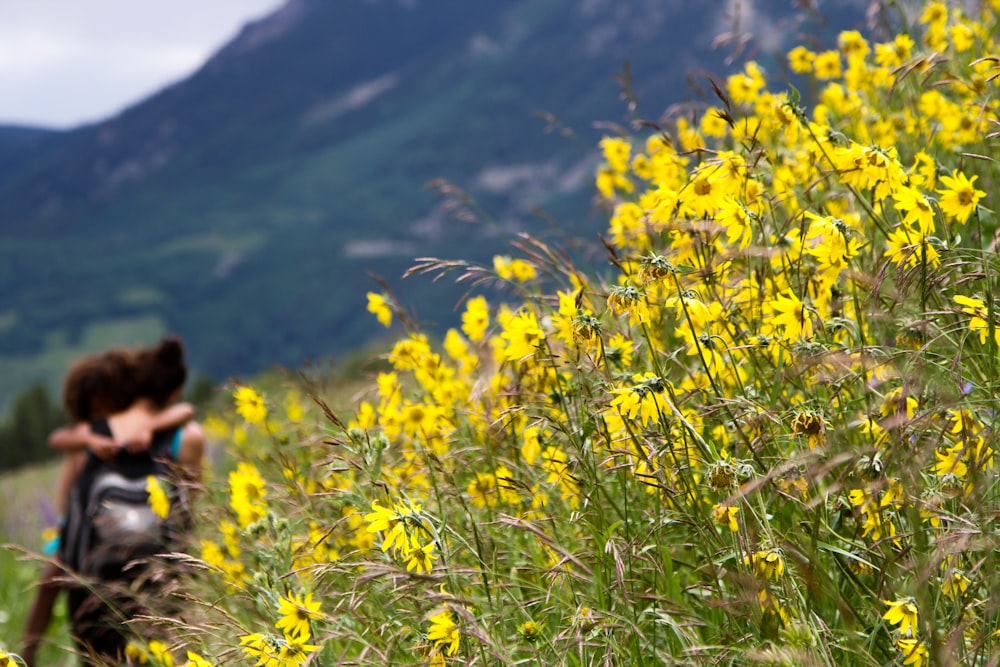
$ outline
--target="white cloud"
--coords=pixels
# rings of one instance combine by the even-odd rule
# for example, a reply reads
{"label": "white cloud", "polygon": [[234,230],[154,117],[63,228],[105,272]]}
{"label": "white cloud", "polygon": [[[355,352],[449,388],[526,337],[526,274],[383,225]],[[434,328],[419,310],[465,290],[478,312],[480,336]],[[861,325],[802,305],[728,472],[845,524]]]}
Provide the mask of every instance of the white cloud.
{"label": "white cloud", "polygon": [[64,127],[109,117],[122,108],[191,73],[246,23],[280,7],[282,0],[172,0],[168,2],[136,2],[132,0],[29,0],[0,3],[0,124],[13,122]]}

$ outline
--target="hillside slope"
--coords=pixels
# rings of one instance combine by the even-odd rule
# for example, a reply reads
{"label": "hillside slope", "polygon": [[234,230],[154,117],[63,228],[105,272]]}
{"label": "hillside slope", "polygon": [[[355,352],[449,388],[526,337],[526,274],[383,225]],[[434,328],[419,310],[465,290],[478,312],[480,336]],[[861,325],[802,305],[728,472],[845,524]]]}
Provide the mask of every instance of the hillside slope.
{"label": "hillside slope", "polygon": [[[449,319],[457,288],[398,278],[418,255],[488,259],[518,230],[595,239],[604,223],[591,210],[590,167],[601,121],[626,124],[631,118],[655,118],[690,95],[689,77],[699,70],[724,72],[727,50],[711,48],[713,37],[734,24],[720,1],[712,10],[679,0],[513,0],[355,1],[291,0],[276,14],[248,26],[193,76],[101,123],[46,139],[26,154],[16,150],[8,160],[0,141],[0,254],[0,360],[17,360],[25,378],[53,346],[69,350],[148,338],[157,331],[178,331],[188,339],[198,369],[217,377],[255,371],[271,363],[290,364],[352,348],[378,334],[378,325],[364,313],[365,291],[377,287],[369,275],[383,276],[427,320]],[[436,178],[447,178],[471,192],[493,218],[477,225],[456,221],[425,184]],[[792,39],[803,16],[788,3],[774,1],[770,18],[753,20]],[[615,76],[629,62],[639,106],[631,115]],[[538,206],[560,221],[558,233],[533,212]]]}

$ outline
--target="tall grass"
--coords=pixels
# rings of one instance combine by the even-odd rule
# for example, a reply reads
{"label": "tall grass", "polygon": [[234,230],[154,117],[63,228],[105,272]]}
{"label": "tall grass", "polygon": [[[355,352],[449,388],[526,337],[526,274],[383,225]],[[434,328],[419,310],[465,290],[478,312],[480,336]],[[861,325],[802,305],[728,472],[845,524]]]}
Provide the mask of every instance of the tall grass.
{"label": "tall grass", "polygon": [[389,294],[370,294],[368,309],[386,325],[396,319],[406,330],[347,419],[308,383],[288,391],[239,388],[233,414],[207,420],[210,431],[232,442],[241,462],[207,488],[201,517],[209,527],[183,582],[187,609],[163,624],[162,644],[140,643],[160,665],[186,655],[189,664],[461,664],[996,665],[1000,659],[996,570],[998,362],[996,221],[997,25],[995,2],[977,13],[930,2],[914,17],[894,16],[895,33],[866,38],[851,31],[827,51],[792,50],[788,65],[818,91],[810,110],[792,89],[775,93],[755,62],[717,87],[718,99],[635,135],[606,137],[596,185],[609,210],[608,275],[586,275],[556,249],[524,236],[489,268],[458,260],[420,259],[413,272],[447,275],[474,287],[489,282],[508,286],[509,301],[495,305],[470,293],[460,329],[435,342],[412,327]]}
{"label": "tall grass", "polygon": [[[14,652],[19,649],[34,591],[45,565],[41,555],[44,530],[55,525],[56,519],[53,503],[57,463],[27,467],[17,472],[0,475],[0,648]],[[37,656],[40,665],[56,667],[75,664],[77,659],[68,654],[67,648],[71,643],[67,628],[65,602],[60,601],[55,608],[52,625]]]}

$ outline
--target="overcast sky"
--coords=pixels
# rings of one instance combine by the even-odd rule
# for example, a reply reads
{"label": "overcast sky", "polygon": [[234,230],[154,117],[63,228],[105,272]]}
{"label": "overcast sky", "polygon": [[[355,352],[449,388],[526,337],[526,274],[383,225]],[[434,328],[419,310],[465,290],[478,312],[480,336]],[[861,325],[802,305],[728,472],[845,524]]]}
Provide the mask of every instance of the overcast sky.
{"label": "overcast sky", "polygon": [[262,16],[282,5],[284,0],[0,0],[0,124],[25,124],[63,128],[105,118],[196,70],[213,52],[235,35],[244,23]]}

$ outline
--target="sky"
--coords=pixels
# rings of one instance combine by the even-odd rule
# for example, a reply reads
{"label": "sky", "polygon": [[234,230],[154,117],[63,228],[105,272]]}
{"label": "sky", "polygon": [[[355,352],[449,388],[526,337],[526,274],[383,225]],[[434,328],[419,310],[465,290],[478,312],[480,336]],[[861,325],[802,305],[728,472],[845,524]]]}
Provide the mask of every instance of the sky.
{"label": "sky", "polygon": [[195,71],[211,54],[237,34],[242,24],[267,14],[284,4],[282,0],[0,0],[0,124],[16,124],[63,128],[104,119]]}

